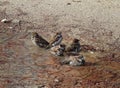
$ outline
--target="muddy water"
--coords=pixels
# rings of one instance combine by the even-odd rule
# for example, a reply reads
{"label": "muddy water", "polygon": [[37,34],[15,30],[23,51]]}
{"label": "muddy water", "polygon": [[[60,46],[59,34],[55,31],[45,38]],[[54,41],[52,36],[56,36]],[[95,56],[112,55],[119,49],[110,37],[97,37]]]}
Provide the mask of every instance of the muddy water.
{"label": "muddy water", "polygon": [[103,54],[99,52],[89,53],[91,52],[83,52],[81,53],[85,56],[86,62],[86,66],[77,67],[73,67],[65,65],[60,65],[59,62],[60,59],[64,59],[65,58],[61,58],[51,55],[49,51],[50,50],[47,50],[37,47],[33,45],[30,39],[20,39],[16,40],[12,39],[12,40],[7,41],[5,45],[3,43],[0,47],[1,47],[1,51],[0,68],[1,66],[0,75],[1,79],[0,77],[1,86],[3,86],[6,88],[31,88],[35,87],[36,88],[41,85],[45,85],[49,87],[47,88],[80,88],[89,87],[89,86],[93,87],[93,85],[96,86],[95,88],[98,86],[106,86],[106,80],[109,82],[107,83],[111,82],[116,85],[118,85],[113,82],[115,81],[119,83],[119,81],[118,77],[120,76],[119,74],[119,70],[120,68],[118,63],[114,62],[107,62],[101,61],[98,57]]}
{"label": "muddy water", "polygon": [[[0,41],[0,88],[39,88],[40,85],[44,85],[49,88],[99,88],[97,87],[104,88],[119,88],[120,84],[120,69],[119,62],[109,60],[109,57],[105,57],[103,56],[108,55],[104,52],[97,51],[95,52],[90,52],[92,51],[86,52],[81,52],[85,57],[86,62],[85,66],[78,67],[74,67],[66,65],[62,65],[58,62],[62,59],[64,59],[64,57],[57,57],[51,54],[49,50],[47,50],[37,47],[33,45],[30,39],[30,34],[26,32],[17,32],[11,31],[10,32],[8,28],[5,29],[1,28]],[[117,59],[119,58],[118,56]]]}

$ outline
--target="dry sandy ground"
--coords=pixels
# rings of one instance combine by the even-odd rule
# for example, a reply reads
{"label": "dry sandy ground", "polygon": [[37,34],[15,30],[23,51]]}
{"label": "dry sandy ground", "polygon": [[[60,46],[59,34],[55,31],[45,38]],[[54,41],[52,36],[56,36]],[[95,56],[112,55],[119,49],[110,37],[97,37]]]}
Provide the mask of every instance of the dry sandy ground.
{"label": "dry sandy ground", "polygon": [[[119,88],[120,84],[120,53],[119,55],[120,47],[120,24],[120,0],[0,0],[0,20],[4,18],[11,19],[16,19],[22,21],[19,23],[9,23],[5,24],[0,22],[0,88]],[[50,54],[49,51],[35,47],[30,40],[29,31],[36,31],[44,37],[49,41],[51,36],[58,31],[62,31],[63,36],[64,38],[63,42],[69,43],[71,39],[76,38],[80,39],[81,45],[92,45],[98,50],[92,54],[90,52],[86,52],[82,51],[82,53],[86,58],[86,66],[78,67],[73,67],[65,65],[61,65],[58,60],[64,59],[64,57],[60,58],[61,57],[56,57]],[[104,51],[103,49],[107,50],[109,51]],[[43,87],[39,87],[42,85]]]}
{"label": "dry sandy ground", "polygon": [[110,45],[118,45],[117,47],[119,46],[120,38],[119,41],[117,39],[117,44],[114,43],[116,43],[116,39],[119,38],[120,32],[120,7],[120,1],[118,0],[0,0],[0,7],[1,11],[6,11],[7,16],[4,16],[4,18],[15,19],[15,18],[18,19],[34,23],[34,25],[30,28],[27,29],[30,30],[37,30],[38,32],[45,31],[46,33],[46,30],[48,34],[52,34],[52,33],[60,30],[63,31],[63,35],[65,35],[72,38],[75,37],[81,39],[81,43],[84,44],[88,44],[93,45],[98,47],[98,46],[103,49],[109,49],[107,48],[112,46]]}

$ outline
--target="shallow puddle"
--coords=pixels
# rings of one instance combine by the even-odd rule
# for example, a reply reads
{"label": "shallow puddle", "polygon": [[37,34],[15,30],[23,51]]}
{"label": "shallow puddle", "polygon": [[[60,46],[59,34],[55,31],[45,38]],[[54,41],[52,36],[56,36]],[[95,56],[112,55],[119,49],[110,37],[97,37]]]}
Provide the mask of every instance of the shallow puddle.
{"label": "shallow puddle", "polygon": [[[30,39],[30,35],[27,36],[26,33],[21,33],[5,41],[3,40],[8,38],[8,36],[13,36],[11,32],[7,37],[3,32],[0,39],[0,43],[2,43],[0,47],[0,81],[1,85],[6,86],[5,88],[12,88],[14,85],[14,88],[18,88],[18,84],[21,88],[26,88],[32,85],[40,85],[42,84],[48,86],[48,88],[89,88],[87,87],[94,88],[99,88],[97,87],[92,87],[100,83],[101,87],[101,88],[105,88],[106,84],[107,84],[105,80],[107,80],[111,85],[111,86],[119,84],[120,82],[119,77],[120,79],[120,69],[119,62],[109,61],[105,61],[98,57],[103,57],[104,53],[98,51],[94,52],[91,51],[87,52],[81,52],[85,57],[86,62],[85,66],[78,66],[74,67],[66,65],[61,65],[60,62],[65,57],[58,57],[51,54],[49,50],[46,50],[42,48],[37,47],[33,45]],[[116,80],[117,84],[114,82]],[[21,36],[24,35],[26,36]],[[109,88],[109,84],[108,87]]]}

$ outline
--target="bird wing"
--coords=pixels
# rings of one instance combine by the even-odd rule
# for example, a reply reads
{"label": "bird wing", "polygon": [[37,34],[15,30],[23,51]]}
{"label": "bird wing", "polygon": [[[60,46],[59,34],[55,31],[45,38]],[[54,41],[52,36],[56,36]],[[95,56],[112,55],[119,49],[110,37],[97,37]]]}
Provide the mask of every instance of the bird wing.
{"label": "bird wing", "polygon": [[49,44],[46,40],[39,36],[39,37],[35,39],[36,44],[41,47],[43,47],[49,45]]}
{"label": "bird wing", "polygon": [[43,44],[48,45],[49,43],[49,42],[40,36],[39,37],[39,42]]}
{"label": "bird wing", "polygon": [[51,44],[57,43],[55,44],[57,44],[61,42],[63,38],[61,37],[63,36],[56,36],[54,40]]}

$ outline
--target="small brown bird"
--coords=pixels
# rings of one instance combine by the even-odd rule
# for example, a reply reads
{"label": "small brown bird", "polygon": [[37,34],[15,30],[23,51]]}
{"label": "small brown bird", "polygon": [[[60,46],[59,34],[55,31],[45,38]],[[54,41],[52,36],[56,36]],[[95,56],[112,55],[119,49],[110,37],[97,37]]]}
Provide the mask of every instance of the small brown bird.
{"label": "small brown bird", "polygon": [[75,56],[71,56],[64,58],[66,59],[62,61],[61,64],[67,64],[73,66],[84,66],[85,64],[85,60],[83,55],[79,55]]}
{"label": "small brown bird", "polygon": [[49,44],[49,42],[48,42],[37,33],[36,32],[32,32],[31,37],[31,39],[34,45],[38,46],[42,48],[46,48]]}
{"label": "small brown bird", "polygon": [[66,52],[70,52],[77,53],[79,52],[81,47],[80,46],[79,40],[78,39],[74,39],[72,43],[69,45],[71,46],[66,49]]}
{"label": "small brown bird", "polygon": [[62,40],[63,39],[62,34],[61,32],[57,32],[55,36],[53,38],[50,44],[51,48],[52,47],[56,46],[60,44]]}
{"label": "small brown bird", "polygon": [[63,56],[64,54],[66,45],[65,44],[61,44],[59,45],[51,48],[52,53],[51,51],[51,53],[56,55],[59,56]]}

